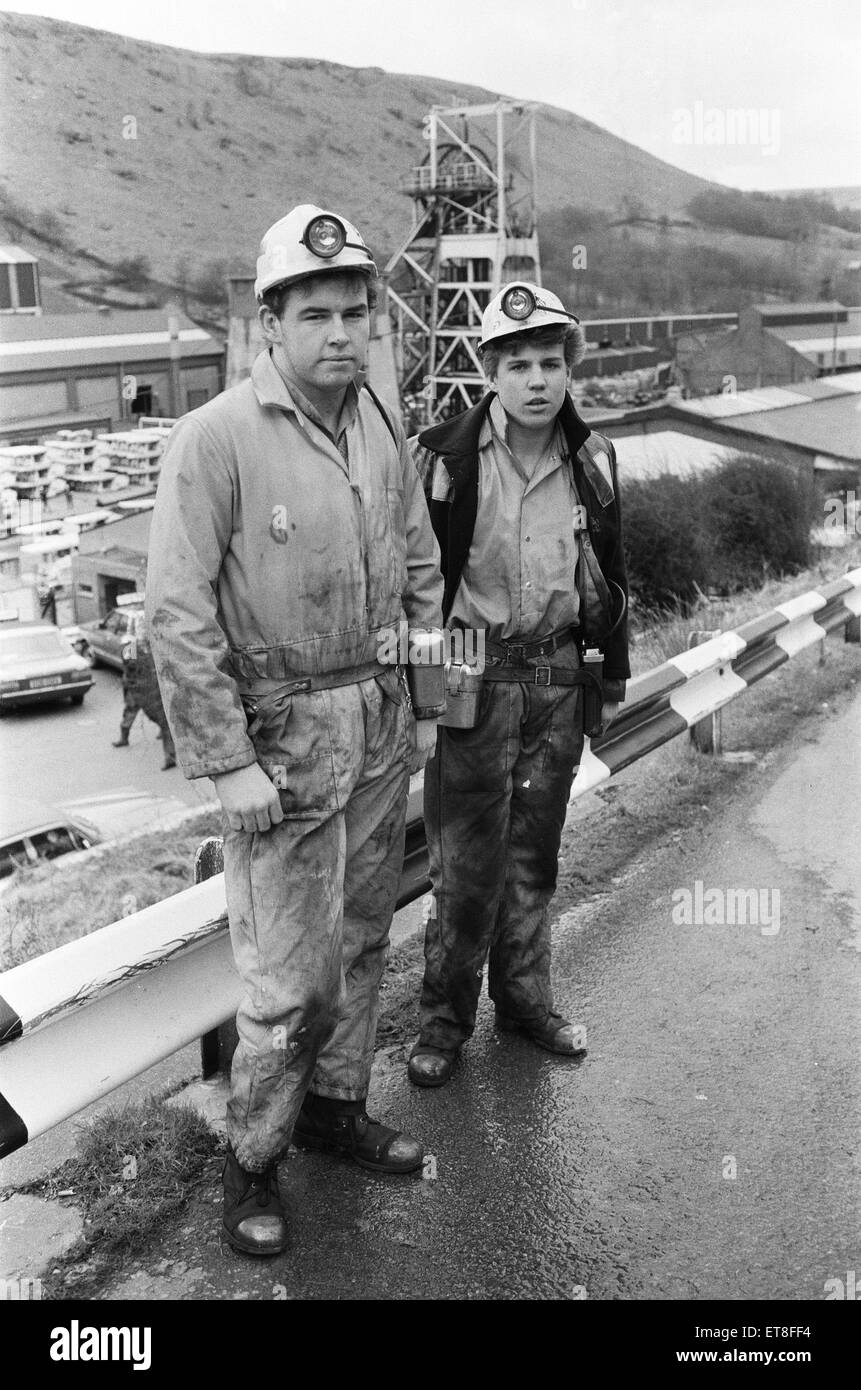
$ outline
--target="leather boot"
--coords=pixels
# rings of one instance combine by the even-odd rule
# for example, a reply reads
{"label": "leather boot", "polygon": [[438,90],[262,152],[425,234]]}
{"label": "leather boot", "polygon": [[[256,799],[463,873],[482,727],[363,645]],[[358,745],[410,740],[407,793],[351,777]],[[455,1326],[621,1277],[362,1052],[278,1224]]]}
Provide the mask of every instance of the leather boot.
{"label": "leather boot", "polygon": [[276,1165],[272,1165],[263,1172],[252,1172],[241,1167],[232,1150],[229,1146],[222,1174],[224,1194],[223,1234],[234,1249],[253,1255],[266,1256],[281,1253],[287,1246],[287,1229],[280,1202]]}
{"label": "leather boot", "polygon": [[119,739],[112,742],[112,747],[123,747],[129,745],[129,740],[128,736],[121,733]]}
{"label": "leather boot", "polygon": [[369,1118],[366,1112],[364,1100],[348,1101],[319,1096],[308,1092],[294,1127],[293,1141],[298,1147],[315,1149],[338,1153],[351,1158],[362,1167],[373,1171],[396,1174],[412,1172],[422,1165],[424,1154],[423,1146],[415,1139]]}

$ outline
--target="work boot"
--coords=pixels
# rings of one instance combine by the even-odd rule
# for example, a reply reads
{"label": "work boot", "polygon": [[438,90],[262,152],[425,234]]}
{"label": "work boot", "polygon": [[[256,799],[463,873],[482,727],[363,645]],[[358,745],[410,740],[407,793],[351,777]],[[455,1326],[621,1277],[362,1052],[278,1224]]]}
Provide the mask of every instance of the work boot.
{"label": "work boot", "polygon": [[558,1055],[571,1056],[582,1056],[587,1053],[585,1025],[573,1024],[557,1013],[550,1013],[544,1025],[536,1026],[530,1023],[523,1023],[505,1014],[497,1008],[495,1018],[496,1025],[501,1031],[522,1033],[539,1046]]}
{"label": "work boot", "polygon": [[348,1101],[319,1096],[308,1092],[294,1127],[293,1142],[299,1147],[335,1152],[351,1158],[363,1168],[383,1173],[400,1174],[412,1172],[422,1165],[424,1154],[423,1146],[415,1139],[369,1118],[366,1112],[364,1100]]}
{"label": "work boot", "polygon": [[112,747],[121,747],[130,745],[128,736],[121,733],[119,739],[112,742]]}
{"label": "work boot", "polygon": [[162,765],[162,770],[168,770],[176,766],[176,757],[166,756],[165,760]]}
{"label": "work boot", "polygon": [[272,1165],[262,1172],[252,1172],[241,1167],[232,1149],[229,1146],[222,1174],[224,1191],[223,1234],[234,1249],[251,1255],[266,1256],[280,1253],[287,1247],[287,1229],[280,1203],[276,1164]]}
{"label": "work boot", "polygon": [[417,1042],[411,1052],[408,1064],[408,1077],[413,1084],[422,1087],[436,1087],[444,1085],[450,1078],[458,1050],[454,1049],[448,1050]]}

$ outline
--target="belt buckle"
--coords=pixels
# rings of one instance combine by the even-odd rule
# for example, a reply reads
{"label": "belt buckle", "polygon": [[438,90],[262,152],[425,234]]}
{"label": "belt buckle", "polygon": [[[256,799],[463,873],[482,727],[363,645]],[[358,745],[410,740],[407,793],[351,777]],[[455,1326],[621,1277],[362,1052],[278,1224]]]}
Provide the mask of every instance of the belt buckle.
{"label": "belt buckle", "polygon": [[551,670],[550,666],[538,666],[534,668],[534,683],[536,686],[549,687],[550,683]]}

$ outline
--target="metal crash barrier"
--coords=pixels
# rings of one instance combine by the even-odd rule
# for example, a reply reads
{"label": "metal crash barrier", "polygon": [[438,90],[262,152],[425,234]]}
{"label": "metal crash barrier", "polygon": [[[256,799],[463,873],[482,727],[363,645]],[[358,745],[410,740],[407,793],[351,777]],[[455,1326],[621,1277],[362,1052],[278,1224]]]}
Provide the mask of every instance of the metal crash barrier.
{"label": "metal crash barrier", "polygon": [[[206,876],[214,864],[197,866],[198,883],[176,895],[0,975],[0,1158],[9,1154],[195,1040],[210,1034],[235,1013],[241,990],[230,947],[222,875]],[[733,631],[721,634],[630,681],[627,701],[607,735],[587,746],[572,787],[573,800],[710,715],[799,652],[821,642],[833,630],[844,627],[847,639],[857,641],[861,614],[861,571],[859,567],[840,579],[787,602]],[[427,891],[427,859],[420,810],[421,777],[411,783],[407,846],[398,904],[400,908]]]}

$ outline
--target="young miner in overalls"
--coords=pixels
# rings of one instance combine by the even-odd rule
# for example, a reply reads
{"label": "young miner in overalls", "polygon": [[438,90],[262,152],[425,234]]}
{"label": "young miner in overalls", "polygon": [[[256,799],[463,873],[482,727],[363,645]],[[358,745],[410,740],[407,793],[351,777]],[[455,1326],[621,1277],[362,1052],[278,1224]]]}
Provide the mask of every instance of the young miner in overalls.
{"label": "young miner in overalls", "polygon": [[[585,1051],[585,1029],[568,1021],[554,1007],[548,906],[556,885],[558,853],[572,778],[583,748],[585,708],[592,734],[615,717],[629,671],[624,617],[627,592],[613,445],[582,423],[567,392],[571,371],[586,350],[583,332],[555,294],[519,281],[493,298],[482,318],[482,364],[493,389],[466,413],[424,431],[413,444],[441,551],[445,581],[444,614],[448,626],[485,634],[486,664],[474,727],[440,727],[437,749],[425,771],[425,813],[433,890],[431,918],[427,925],[420,1036],[409,1061],[409,1077],[419,1086],[440,1086],[448,1080],[459,1050],[473,1033],[484,965],[489,956],[488,992],[495,1004],[497,1027],[521,1033],[548,1051],[572,1057]],[[596,674],[596,651],[603,651],[603,684],[598,683]]]}
{"label": "young miner in overalls", "polygon": [[245,992],[237,1017],[239,1040],[232,1066],[224,1188],[224,1234],[236,1249],[263,1256],[283,1250],[287,1237],[275,1165],[290,1143],[333,1150],[383,1174],[419,1169],[424,1153],[418,1141],[367,1116],[365,1105],[373,1057],[379,990],[402,865],[410,761],[418,767],[435,742],[436,720],[411,718],[396,670],[377,658],[405,616],[413,627],[439,626],[442,583],[427,507],[403,431],[362,383],[376,283],[374,262],[357,229],[344,218],[304,204],[276,223],[263,238],[256,283],[260,320],[269,348],[255,359],[249,378],[178,421],[167,444],[153,520],[147,587],[147,616],[167,713],[185,776],[212,777],[223,808],[225,881],[232,945]]}

